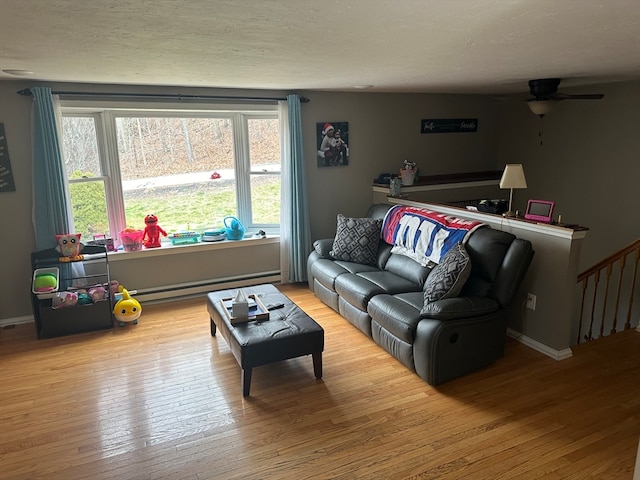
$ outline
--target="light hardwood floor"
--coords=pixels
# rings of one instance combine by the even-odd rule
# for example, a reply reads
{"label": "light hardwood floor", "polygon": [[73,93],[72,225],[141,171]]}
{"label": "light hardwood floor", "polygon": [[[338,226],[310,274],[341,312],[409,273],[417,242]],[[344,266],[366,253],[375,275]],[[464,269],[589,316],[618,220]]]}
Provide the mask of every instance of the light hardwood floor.
{"label": "light hardwood floor", "polygon": [[325,328],[324,379],[315,380],[310,355],[254,369],[251,396],[243,399],[240,383],[241,371],[222,337],[211,338],[204,297],[167,304],[144,305],[139,325],[53,339],[36,340],[33,325],[19,325],[0,332],[0,479],[352,479],[632,479],[640,430],[640,333],[632,330],[577,347],[572,358],[558,362],[509,339],[505,357],[486,369],[433,389],[317,299],[304,286],[282,286],[284,292]]}

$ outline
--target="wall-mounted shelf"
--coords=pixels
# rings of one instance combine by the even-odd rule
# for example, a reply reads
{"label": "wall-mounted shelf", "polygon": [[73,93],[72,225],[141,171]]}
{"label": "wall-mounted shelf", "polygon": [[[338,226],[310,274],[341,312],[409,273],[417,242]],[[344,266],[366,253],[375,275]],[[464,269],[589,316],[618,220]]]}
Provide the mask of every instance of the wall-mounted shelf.
{"label": "wall-mounted shelf", "polygon": [[[483,171],[442,175],[420,176],[418,181],[410,186],[402,185],[401,190],[401,197],[417,201],[427,201],[441,203],[445,203],[466,198],[496,198],[502,193],[499,187],[502,171]],[[385,203],[385,197],[390,194],[390,185],[374,182],[372,187],[374,203]]]}
{"label": "wall-mounted shelf", "polygon": [[[432,187],[427,189],[420,188],[420,190],[431,190],[451,188],[458,188],[487,185],[498,185],[503,172],[495,169],[490,171],[471,172],[463,173],[424,176],[420,176],[416,182],[410,186],[403,186],[403,189],[408,190],[412,188],[423,187]],[[389,188],[388,184],[382,184],[374,182],[373,186],[380,187],[384,187]]]}

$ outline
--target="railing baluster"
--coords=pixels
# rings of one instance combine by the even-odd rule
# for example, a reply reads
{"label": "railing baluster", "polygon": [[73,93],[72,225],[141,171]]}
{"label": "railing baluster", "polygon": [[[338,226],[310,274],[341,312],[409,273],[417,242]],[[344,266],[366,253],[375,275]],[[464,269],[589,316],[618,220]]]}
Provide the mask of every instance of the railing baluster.
{"label": "railing baluster", "polygon": [[582,281],[582,289],[581,304],[579,320],[579,324],[577,340],[577,344],[580,344],[583,319],[584,311],[584,306],[586,295],[586,291],[588,284],[589,277],[587,275]]}
{"label": "railing baluster", "polygon": [[639,244],[635,251],[635,258],[630,295],[628,308],[626,321],[625,325],[625,329],[630,329],[631,315],[635,290],[636,281],[638,270],[638,265],[640,258],[640,246]]}
{"label": "railing baluster", "polygon": [[585,339],[589,341],[593,339],[592,334],[593,327],[595,316],[595,306],[597,294],[600,275],[600,270],[595,273],[594,285],[594,289],[592,301],[591,312],[591,318],[589,331],[588,336],[585,336]]}
{"label": "railing baluster", "polygon": [[617,324],[618,320],[618,311],[621,293],[622,288],[623,284],[624,271],[626,262],[626,256],[623,256],[620,260],[620,266],[618,286],[615,307],[614,311],[612,328],[610,334],[616,333]]}
{"label": "railing baluster", "polygon": [[599,338],[604,337],[604,329],[606,313],[608,297],[609,287],[612,270],[612,264],[614,263],[609,263],[607,267],[606,281],[602,311],[602,316],[600,322]]}

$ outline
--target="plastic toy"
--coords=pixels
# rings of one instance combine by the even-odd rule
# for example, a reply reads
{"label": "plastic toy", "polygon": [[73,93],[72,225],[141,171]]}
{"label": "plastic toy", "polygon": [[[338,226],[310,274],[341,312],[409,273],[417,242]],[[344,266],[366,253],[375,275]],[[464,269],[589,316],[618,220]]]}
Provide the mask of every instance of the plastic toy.
{"label": "plastic toy", "polygon": [[33,284],[33,290],[37,292],[51,292],[57,290],[57,279],[56,275],[49,273],[44,274],[40,274],[36,275]]}
{"label": "plastic toy", "polygon": [[138,324],[138,320],[142,312],[142,307],[138,301],[131,297],[128,291],[121,286],[119,288],[123,298],[116,303],[113,312],[114,316],[121,327],[128,323]]}
{"label": "plastic toy", "polygon": [[73,234],[62,234],[56,235],[56,239],[57,245],[56,249],[62,255],[59,259],[60,262],[82,261],[85,258],[80,253],[83,246],[80,242],[81,234],[79,233],[75,233]]}
{"label": "plastic toy", "polygon": [[245,234],[245,227],[236,217],[228,216],[223,219],[227,239],[232,240],[240,240],[244,238]]}
{"label": "plastic toy", "polygon": [[143,245],[143,241],[144,231],[142,230],[130,228],[126,228],[120,232],[120,239],[122,243],[122,247],[124,251],[137,251],[142,249]]}
{"label": "plastic toy", "polygon": [[166,237],[168,233],[165,231],[157,224],[158,220],[157,216],[153,214],[148,214],[145,218],[145,225],[144,233],[142,239],[146,248],[154,248],[161,246],[159,239],[160,235],[161,234]]}

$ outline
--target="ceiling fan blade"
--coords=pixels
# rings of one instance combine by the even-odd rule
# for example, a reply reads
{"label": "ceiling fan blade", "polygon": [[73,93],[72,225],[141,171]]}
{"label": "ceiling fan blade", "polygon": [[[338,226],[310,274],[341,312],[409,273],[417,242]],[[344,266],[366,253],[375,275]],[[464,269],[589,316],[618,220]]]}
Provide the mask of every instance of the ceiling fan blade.
{"label": "ceiling fan blade", "polygon": [[577,99],[602,99],[604,96],[604,94],[577,94],[573,95],[571,94],[567,94],[557,93],[551,97],[556,100]]}

